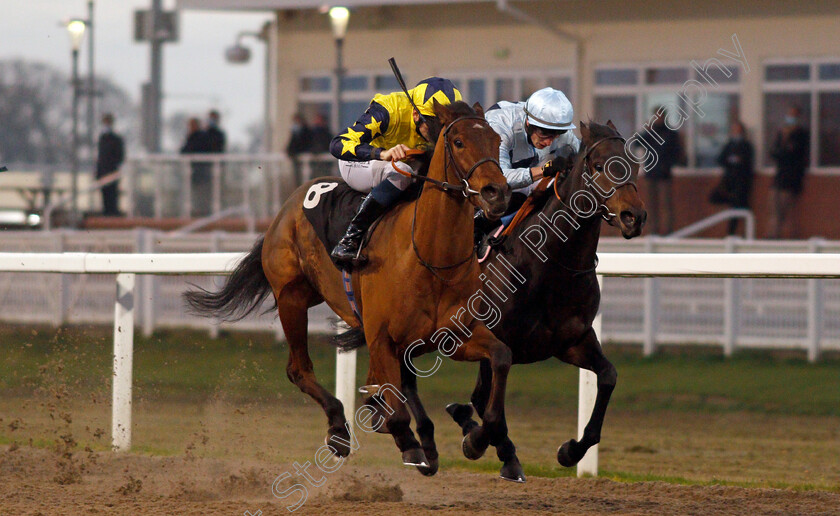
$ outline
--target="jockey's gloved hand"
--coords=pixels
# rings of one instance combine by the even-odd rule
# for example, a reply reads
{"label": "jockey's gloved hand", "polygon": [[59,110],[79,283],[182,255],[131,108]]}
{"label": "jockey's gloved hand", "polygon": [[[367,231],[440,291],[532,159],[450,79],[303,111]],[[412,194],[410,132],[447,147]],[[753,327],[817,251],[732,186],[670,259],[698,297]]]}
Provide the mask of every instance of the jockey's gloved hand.
{"label": "jockey's gloved hand", "polygon": [[543,177],[553,177],[562,172],[566,169],[566,160],[563,158],[558,156],[546,161],[541,167]]}

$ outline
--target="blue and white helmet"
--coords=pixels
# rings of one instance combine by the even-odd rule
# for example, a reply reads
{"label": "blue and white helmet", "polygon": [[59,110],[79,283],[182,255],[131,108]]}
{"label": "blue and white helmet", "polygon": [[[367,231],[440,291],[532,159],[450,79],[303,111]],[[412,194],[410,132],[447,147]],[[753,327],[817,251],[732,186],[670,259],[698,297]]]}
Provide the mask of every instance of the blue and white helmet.
{"label": "blue and white helmet", "polygon": [[573,123],[574,114],[572,105],[562,91],[547,87],[534,92],[525,103],[524,109],[527,116],[527,121],[531,125],[554,131],[570,130],[577,128]]}

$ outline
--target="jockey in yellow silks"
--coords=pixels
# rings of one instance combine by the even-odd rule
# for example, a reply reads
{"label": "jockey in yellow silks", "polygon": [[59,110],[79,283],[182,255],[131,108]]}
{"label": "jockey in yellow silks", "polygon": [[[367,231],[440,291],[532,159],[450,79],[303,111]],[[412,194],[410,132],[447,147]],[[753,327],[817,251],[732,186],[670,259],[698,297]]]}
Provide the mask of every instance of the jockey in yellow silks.
{"label": "jockey in yellow silks", "polygon": [[[434,117],[433,104],[435,100],[444,106],[463,99],[461,94],[450,80],[437,77],[432,77],[422,81],[408,91],[419,113],[415,112],[404,91],[376,95],[367,109],[352,126],[331,140],[330,151],[339,161],[339,170],[342,177],[351,188],[368,194],[359,207],[343,238],[331,253],[332,258],[340,265],[360,265],[361,260],[356,259],[362,239],[373,222],[393,204],[411,183],[412,179],[395,171],[390,161],[405,159],[407,150],[425,147],[431,144],[429,123],[425,119]],[[397,161],[395,166],[406,172],[416,172],[409,164]]]}

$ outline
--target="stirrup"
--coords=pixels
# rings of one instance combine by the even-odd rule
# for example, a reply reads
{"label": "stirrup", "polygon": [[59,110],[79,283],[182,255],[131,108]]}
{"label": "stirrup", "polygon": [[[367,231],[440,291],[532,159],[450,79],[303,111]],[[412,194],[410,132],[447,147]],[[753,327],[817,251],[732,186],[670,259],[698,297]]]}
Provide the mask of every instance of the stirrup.
{"label": "stirrup", "polygon": [[478,262],[483,263],[488,257],[490,253],[492,246],[490,240],[498,238],[498,237],[505,228],[503,225],[501,225],[491,233],[485,236],[482,240],[477,251]]}

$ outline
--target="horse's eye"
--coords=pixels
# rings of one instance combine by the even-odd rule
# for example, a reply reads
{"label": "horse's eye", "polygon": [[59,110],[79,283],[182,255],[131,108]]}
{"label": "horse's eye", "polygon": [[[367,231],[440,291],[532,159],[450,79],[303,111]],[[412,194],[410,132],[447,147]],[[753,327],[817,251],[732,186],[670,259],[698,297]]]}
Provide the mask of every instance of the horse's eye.
{"label": "horse's eye", "polygon": [[458,148],[463,148],[464,146],[463,142],[459,139],[455,139],[453,143]]}
{"label": "horse's eye", "polygon": [[596,171],[601,172],[603,171],[603,166],[600,164],[595,164],[594,167]]}

